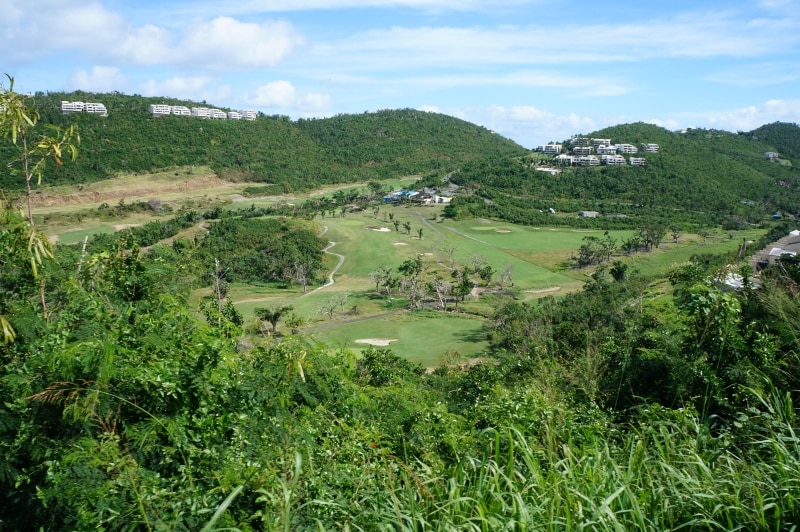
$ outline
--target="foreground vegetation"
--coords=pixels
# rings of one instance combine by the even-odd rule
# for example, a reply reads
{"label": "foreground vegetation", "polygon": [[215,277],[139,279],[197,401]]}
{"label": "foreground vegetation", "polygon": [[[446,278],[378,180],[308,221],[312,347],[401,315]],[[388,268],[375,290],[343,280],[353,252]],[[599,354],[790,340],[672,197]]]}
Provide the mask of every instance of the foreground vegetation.
{"label": "foreground vegetation", "polygon": [[[438,222],[403,206],[364,209],[343,192],[299,205],[280,202],[240,209],[181,209],[135,228],[97,236],[78,245],[51,246],[33,217],[3,207],[0,216],[0,528],[60,530],[572,530],[792,530],[800,520],[800,450],[796,404],[800,381],[800,266],[788,257],[761,274],[756,288],[751,268],[735,253],[692,253],[733,248],[762,234],[758,249],[794,228],[788,225],[733,234],[717,247],[701,243],[721,235],[681,231],[671,244],[621,250],[618,243],[651,237],[655,226],[595,227],[588,234],[552,227],[542,231],[488,220]],[[454,350],[423,365],[386,347],[368,346],[358,353],[343,342],[321,343],[303,320],[302,310],[329,303],[318,323],[345,312],[358,296],[358,308],[370,305],[453,328],[467,316],[480,316],[481,327],[460,329],[470,342],[482,344],[484,357],[469,360]],[[357,260],[342,263],[340,280],[314,293],[339,261],[323,251],[328,235],[339,243],[332,250]],[[580,283],[581,289],[532,299],[525,288],[549,288],[555,280]],[[241,312],[252,286],[264,291],[264,300],[250,302],[256,324]],[[45,142],[21,156],[50,161],[54,155]],[[743,275],[743,289],[734,291],[719,281],[731,272]],[[32,124],[3,115],[3,131]],[[423,351],[436,343],[432,333],[413,348]],[[585,246],[589,264],[579,262]]]}

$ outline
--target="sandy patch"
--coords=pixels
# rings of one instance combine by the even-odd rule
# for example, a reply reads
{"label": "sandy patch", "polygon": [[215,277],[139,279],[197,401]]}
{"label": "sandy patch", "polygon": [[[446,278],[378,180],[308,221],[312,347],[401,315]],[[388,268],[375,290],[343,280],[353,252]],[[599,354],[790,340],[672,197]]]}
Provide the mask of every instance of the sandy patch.
{"label": "sandy patch", "polygon": [[509,229],[501,228],[495,230],[496,233],[509,233],[513,232]]}
{"label": "sandy patch", "polygon": [[397,339],[387,339],[369,338],[364,339],[359,339],[355,340],[355,343],[360,344],[367,344],[375,346],[388,346],[392,342],[397,341]]}
{"label": "sandy patch", "polygon": [[375,227],[367,227],[367,229],[368,229],[379,232],[390,232],[390,229],[386,227],[379,227],[381,228]]}
{"label": "sandy patch", "polygon": [[403,242],[394,242],[393,245],[400,246],[404,246],[408,245],[407,243]]}
{"label": "sandy patch", "polygon": [[424,253],[420,255],[427,256],[432,256],[435,254],[431,253]]}
{"label": "sandy patch", "polygon": [[551,292],[557,291],[561,289],[561,287],[557,286],[552,286],[554,287],[550,287],[542,289],[527,290],[524,292],[535,294]]}

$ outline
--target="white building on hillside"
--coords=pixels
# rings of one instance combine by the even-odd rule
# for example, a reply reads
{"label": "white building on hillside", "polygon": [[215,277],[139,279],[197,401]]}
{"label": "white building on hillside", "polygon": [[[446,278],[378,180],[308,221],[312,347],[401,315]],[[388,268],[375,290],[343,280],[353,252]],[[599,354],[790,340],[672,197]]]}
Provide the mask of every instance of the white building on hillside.
{"label": "white building on hillside", "polygon": [[611,166],[623,166],[627,164],[626,159],[621,155],[613,154],[615,155],[605,155],[601,156],[603,164]]}
{"label": "white building on hillside", "polygon": [[639,166],[643,167],[646,166],[646,159],[643,157],[630,157],[629,162],[631,166]]}
{"label": "white building on hillside", "polygon": [[559,154],[562,150],[562,144],[547,144],[538,146],[537,150],[546,154]]}
{"label": "white building on hillside", "polygon": [[169,105],[165,104],[150,104],[150,114],[153,116],[163,116],[171,114],[171,109]]}
{"label": "white building on hillside", "polygon": [[170,111],[172,115],[183,116],[191,116],[191,112],[188,107],[184,106],[176,105],[178,106],[171,106]]}
{"label": "white building on hillside", "polygon": [[209,108],[201,107],[192,107],[191,112],[192,116],[202,118],[211,118],[211,111]]}
{"label": "white building on hillside", "polygon": [[227,118],[233,120],[238,120],[242,119],[242,115],[240,112],[234,111],[229,111],[227,114]]}
{"label": "white building on hillside", "polygon": [[645,143],[647,144],[642,144],[642,150],[649,153],[655,153],[659,152],[659,145],[654,143]]}
{"label": "white building on hillside", "polygon": [[618,144],[617,149],[619,153],[630,154],[634,154],[638,153],[638,149],[637,147],[630,144]]}
{"label": "white building on hillside", "polygon": [[88,113],[97,114],[103,116],[107,116],[108,112],[106,106],[101,103],[84,103],[84,111]]}
{"label": "white building on hillside", "polygon": [[593,153],[594,149],[592,146],[575,146],[572,148],[572,152],[576,155],[588,155],[592,153]]}
{"label": "white building on hillside", "polygon": [[613,155],[617,153],[617,146],[612,144],[606,145],[597,145],[597,151],[598,155]]}
{"label": "white building on hillside", "polygon": [[213,119],[225,119],[228,117],[226,112],[219,109],[211,109],[210,112],[210,117]]}
{"label": "white building on hillside", "polygon": [[84,103],[79,101],[73,102],[65,101],[61,101],[61,112],[64,113],[83,112],[84,108]]}
{"label": "white building on hillside", "polygon": [[254,120],[257,118],[257,114],[255,111],[251,110],[240,110],[243,119],[248,120]]}

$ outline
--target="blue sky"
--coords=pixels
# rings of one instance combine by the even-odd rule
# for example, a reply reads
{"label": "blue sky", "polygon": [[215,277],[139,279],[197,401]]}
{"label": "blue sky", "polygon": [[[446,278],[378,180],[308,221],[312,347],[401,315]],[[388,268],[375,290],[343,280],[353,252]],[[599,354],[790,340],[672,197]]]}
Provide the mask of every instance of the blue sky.
{"label": "blue sky", "polygon": [[0,70],[15,77],[20,92],[80,90],[184,98],[236,109],[251,109],[298,118],[409,107],[445,113],[485,126],[528,147],[625,122],[646,121],[672,129],[691,127],[748,130],[773,121],[800,122],[800,2],[794,0],[711,1],[657,0],[586,2],[551,0],[138,0],[134,1],[0,0]]}

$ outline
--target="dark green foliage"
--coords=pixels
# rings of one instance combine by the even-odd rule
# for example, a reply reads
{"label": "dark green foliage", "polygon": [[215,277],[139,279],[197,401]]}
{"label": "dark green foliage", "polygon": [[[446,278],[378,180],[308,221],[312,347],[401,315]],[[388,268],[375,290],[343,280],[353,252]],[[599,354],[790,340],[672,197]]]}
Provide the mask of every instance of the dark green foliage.
{"label": "dark green foliage", "polygon": [[[79,125],[81,139],[80,156],[75,164],[45,170],[44,181],[50,185],[92,182],[112,177],[118,173],[145,173],[169,168],[202,165],[210,166],[222,178],[265,183],[264,187],[252,187],[253,194],[279,194],[312,189],[324,184],[380,179],[435,171],[442,175],[470,159],[493,154],[521,154],[525,150],[512,142],[475,125],[448,116],[411,110],[385,111],[294,122],[278,117],[260,116],[256,121],[232,120],[207,120],[182,116],[150,117],[149,106],[154,103],[193,106],[209,106],[167,98],[151,98],[118,94],[57,93],[36,94],[35,103],[41,110],[42,124]],[[106,118],[82,113],[62,115],[59,109],[61,100],[102,101],[110,111]],[[18,190],[22,185],[6,174],[0,174],[0,189]],[[4,143],[0,148],[0,160],[9,160],[11,150]]]}
{"label": "dark green foliage", "polygon": [[[593,132],[591,136],[637,145],[644,142],[660,144],[660,153],[646,153],[647,167],[564,167],[559,175],[536,171],[529,158],[494,157],[471,161],[450,176],[451,181],[465,188],[471,195],[456,198],[446,209],[447,215],[456,218],[483,216],[534,225],[554,223],[548,211],[552,208],[559,212],[576,213],[581,210],[595,210],[602,214],[597,218],[556,218],[558,224],[607,229],[647,225],[687,223],[694,225],[716,225],[725,220],[742,225],[761,222],[774,212],[796,212],[800,203],[800,180],[793,168],[768,162],[762,154],[770,148],[765,144],[748,140],[745,136],[712,130],[692,130],[684,134],[671,132],[649,124],[628,124]],[[792,139],[800,128],[793,125],[775,129],[771,138]]]}

